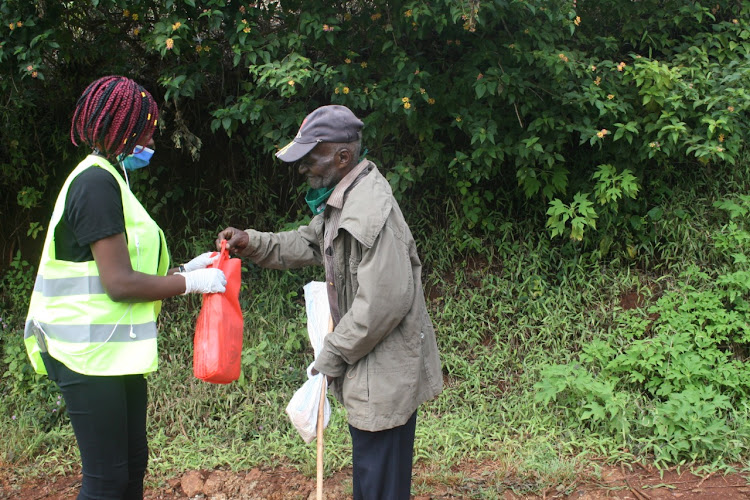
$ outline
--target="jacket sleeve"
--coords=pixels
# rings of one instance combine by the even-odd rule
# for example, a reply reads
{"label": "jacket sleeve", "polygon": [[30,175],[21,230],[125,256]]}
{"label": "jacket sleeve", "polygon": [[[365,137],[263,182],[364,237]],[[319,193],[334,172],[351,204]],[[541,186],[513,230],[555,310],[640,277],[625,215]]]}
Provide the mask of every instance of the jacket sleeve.
{"label": "jacket sleeve", "polygon": [[246,230],[249,236],[249,242],[247,247],[241,255],[250,259],[258,265],[262,267],[277,269],[289,269],[312,265],[321,265],[322,261],[317,231],[322,231],[322,220],[317,217],[307,226],[302,226],[295,230],[276,233],[261,232],[250,229]]}
{"label": "jacket sleeve", "polygon": [[371,248],[365,249],[356,272],[358,287],[350,309],[343,316],[333,332],[329,333],[325,339],[324,347],[315,363],[315,368],[320,372],[332,377],[342,376],[348,365],[352,365],[372,351],[403,319],[409,311],[414,299],[414,286],[412,268],[407,245],[387,223]]}

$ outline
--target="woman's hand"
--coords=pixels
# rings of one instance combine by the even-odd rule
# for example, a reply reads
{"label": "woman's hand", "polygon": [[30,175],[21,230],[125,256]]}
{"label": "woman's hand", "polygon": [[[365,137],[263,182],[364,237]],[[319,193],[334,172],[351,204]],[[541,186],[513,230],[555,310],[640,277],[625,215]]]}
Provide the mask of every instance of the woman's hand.
{"label": "woman's hand", "polygon": [[185,281],[185,294],[190,293],[221,293],[225,292],[225,287],[227,280],[222,270],[213,269],[199,269],[192,271],[178,274],[184,277]]}
{"label": "woman's hand", "polygon": [[207,252],[198,256],[186,263],[183,267],[187,272],[194,271],[198,269],[203,269],[213,264],[218,256],[217,252]]}

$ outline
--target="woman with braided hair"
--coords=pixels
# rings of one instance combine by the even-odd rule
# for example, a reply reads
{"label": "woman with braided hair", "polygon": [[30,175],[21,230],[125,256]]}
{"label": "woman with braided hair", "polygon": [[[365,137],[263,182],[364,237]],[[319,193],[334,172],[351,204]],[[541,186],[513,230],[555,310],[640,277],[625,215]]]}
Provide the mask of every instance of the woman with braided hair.
{"label": "woman with braided hair", "polygon": [[127,171],[147,165],[153,152],[153,135],[158,123],[158,108],[152,96],[133,80],[119,76],[108,76],[90,83],[78,101],[72,120],[71,141],[90,150],[68,177],[60,192],[48,228],[25,328],[25,344],[34,369],[56,382],[64,397],[81,455],[83,480],[78,499],[143,499],[143,479],[148,459],[146,428],[147,388],[145,375],[157,369],[156,321],[162,299],[182,294],[224,292],[226,280],[221,270],[205,268],[212,262],[208,252],[179,267],[169,269],[169,256],[163,233],[129,189]]}

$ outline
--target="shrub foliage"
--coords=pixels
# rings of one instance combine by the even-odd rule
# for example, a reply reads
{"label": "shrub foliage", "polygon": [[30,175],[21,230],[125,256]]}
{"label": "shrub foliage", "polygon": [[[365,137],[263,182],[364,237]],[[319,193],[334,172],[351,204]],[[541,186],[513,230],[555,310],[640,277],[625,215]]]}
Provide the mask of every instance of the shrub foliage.
{"label": "shrub foliage", "polygon": [[[737,160],[746,131],[749,37],[747,21],[750,2],[738,0],[697,1],[647,0],[637,2],[572,0],[469,0],[337,2],[194,0],[96,0],[69,2],[7,0],[0,8],[0,87],[9,105],[2,109],[2,188],[18,195],[3,201],[15,239],[43,228],[27,210],[48,203],[47,185],[68,171],[67,119],[76,97],[87,82],[103,73],[123,73],[144,82],[161,96],[167,119],[163,132],[182,153],[167,160],[175,164],[200,156],[222,177],[237,178],[247,166],[275,186],[285,182],[273,175],[271,153],[293,135],[303,116],[318,104],[344,103],[366,119],[365,145],[386,170],[397,193],[430,188],[436,199],[456,202],[455,231],[496,231],[495,214],[513,206],[545,208],[550,235],[597,241],[617,229],[631,245],[644,237],[643,218],[669,176]],[[227,140],[241,158],[226,157]]]}
{"label": "shrub foliage", "polygon": [[[665,222],[664,215],[676,182],[741,167],[750,89],[750,0],[466,0],[329,2],[293,0],[118,0],[54,1],[3,0],[0,4],[0,203],[1,327],[18,332],[40,244],[58,187],[82,154],[69,143],[69,124],[75,101],[89,82],[106,74],[123,74],[141,82],[159,99],[162,117],[154,166],[132,175],[133,188],[169,234],[178,260],[206,247],[220,227],[233,222],[270,230],[305,214],[295,174],[273,162],[273,152],[293,137],[303,117],[318,105],[346,104],[365,120],[364,146],[385,172],[397,196],[428,211],[446,232],[448,249],[430,248],[430,255],[454,257],[453,249],[513,255],[527,243],[529,227],[559,241],[539,243],[540,276],[525,277],[520,270],[511,277],[540,287],[526,298],[534,304],[549,282],[565,282],[581,265],[583,252],[616,265],[638,256],[643,267],[660,260],[651,252],[661,244],[680,245],[663,239],[666,224],[687,225],[686,218]],[[750,387],[741,365],[747,356],[747,251],[733,249],[748,244],[742,220],[749,204],[739,197],[716,207],[730,214],[726,224],[710,241],[727,260],[715,270],[696,268],[679,275],[680,290],[665,292],[648,312],[619,315],[611,331],[585,346],[576,364],[550,364],[537,387],[540,402],[562,406],[560,412],[599,433],[617,436],[623,446],[637,445],[666,462],[715,458],[733,425],[731,408],[740,406]],[[48,385],[36,386],[33,373],[25,370],[4,373],[14,397],[33,385],[40,409],[56,403]],[[2,341],[2,366],[21,366],[24,356],[20,340]],[[253,383],[268,366],[255,367],[270,345],[260,342],[244,354]],[[545,259],[553,254],[564,259],[557,274]],[[431,231],[414,221],[423,236]]]}

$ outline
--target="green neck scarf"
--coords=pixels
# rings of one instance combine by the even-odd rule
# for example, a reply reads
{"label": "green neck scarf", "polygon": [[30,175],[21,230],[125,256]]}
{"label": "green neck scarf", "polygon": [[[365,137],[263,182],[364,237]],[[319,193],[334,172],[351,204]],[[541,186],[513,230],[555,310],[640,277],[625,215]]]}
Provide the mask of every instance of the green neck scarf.
{"label": "green neck scarf", "polygon": [[314,215],[317,215],[325,211],[327,199],[329,198],[335,187],[335,186],[328,188],[309,189],[305,196],[305,200]]}

